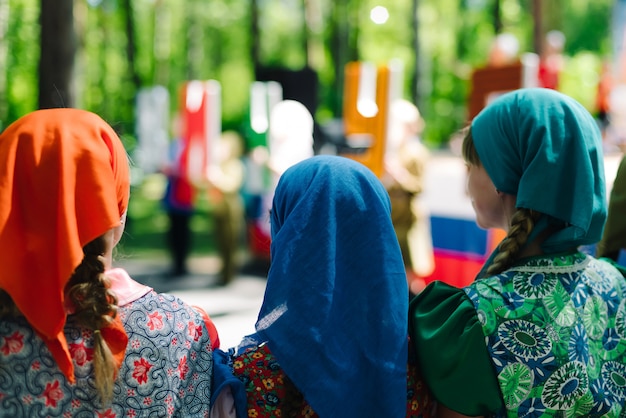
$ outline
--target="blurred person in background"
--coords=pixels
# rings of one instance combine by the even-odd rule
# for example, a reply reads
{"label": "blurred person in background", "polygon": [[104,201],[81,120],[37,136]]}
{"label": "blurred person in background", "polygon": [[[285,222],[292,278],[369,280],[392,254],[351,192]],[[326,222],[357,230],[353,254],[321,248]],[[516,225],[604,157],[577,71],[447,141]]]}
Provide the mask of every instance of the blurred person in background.
{"label": "blurred person in background", "polygon": [[598,82],[595,99],[595,108],[599,125],[605,145],[605,152],[609,150],[606,141],[606,135],[610,122],[610,94],[613,87],[613,78],[611,64],[609,61],[605,60],[602,64],[599,74]]}
{"label": "blurred person in background", "polygon": [[428,210],[420,200],[420,196],[423,191],[425,169],[430,153],[420,140],[424,127],[424,122],[417,107],[409,101],[401,99],[392,103],[390,111],[390,134],[386,146],[384,173],[381,179],[387,190],[391,201],[393,226],[400,245],[405,266],[410,293],[418,294],[425,286],[423,278],[431,274],[434,268],[434,258]]}
{"label": "blurred person in background", "polygon": [[219,283],[224,286],[232,281],[240,264],[238,254],[245,223],[243,201],[240,192],[245,176],[245,168],[241,158],[243,150],[243,141],[239,134],[233,131],[226,131],[221,135],[215,148],[216,154],[215,162],[209,165],[207,173],[209,202],[212,206],[212,212],[217,248],[222,263],[219,275]]}
{"label": "blurred person in background", "polygon": [[519,62],[519,42],[516,36],[510,33],[501,33],[496,35],[492,42],[488,53],[487,66],[490,67],[502,67],[514,64]]}
{"label": "blurred person in background", "polygon": [[258,146],[249,151],[247,177],[244,189],[253,189],[262,190],[258,199],[254,199],[248,209],[254,209],[248,214],[251,221],[249,227],[249,244],[252,250],[262,256],[265,261],[269,262],[271,234],[270,230],[269,213],[276,184],[284,171],[291,166],[314,155],[313,142],[314,119],[308,109],[301,103],[295,100],[282,100],[271,108],[269,118],[268,146]]}
{"label": "blurred person in background", "polygon": [[168,217],[169,223],[166,239],[171,258],[171,264],[170,276],[175,278],[187,275],[189,271],[187,264],[192,245],[191,222],[195,209],[196,188],[184,171],[184,167],[182,163],[183,149],[184,144],[180,136],[182,122],[178,116],[173,120],[174,138],[171,143],[168,164],[162,170],[167,180],[166,188],[162,203]]}
{"label": "blurred person in background", "polygon": [[308,109],[300,102],[293,100],[284,100],[274,105],[270,112],[269,153],[268,166],[273,174],[273,180],[272,189],[274,189],[282,174],[290,167],[297,163],[314,155],[313,144],[314,119]]}
{"label": "blurred person in background", "polygon": [[538,86],[557,90],[559,87],[559,79],[564,67],[564,62],[563,51],[566,39],[563,33],[557,30],[551,30],[546,35],[544,40],[543,49],[539,58],[538,71]]}
{"label": "blurred person in background", "polygon": [[597,244],[597,256],[609,258],[626,266],[626,261],[624,253],[626,250],[626,156],[623,156],[620,163],[613,185],[610,196],[608,210],[608,214],[601,241]]}

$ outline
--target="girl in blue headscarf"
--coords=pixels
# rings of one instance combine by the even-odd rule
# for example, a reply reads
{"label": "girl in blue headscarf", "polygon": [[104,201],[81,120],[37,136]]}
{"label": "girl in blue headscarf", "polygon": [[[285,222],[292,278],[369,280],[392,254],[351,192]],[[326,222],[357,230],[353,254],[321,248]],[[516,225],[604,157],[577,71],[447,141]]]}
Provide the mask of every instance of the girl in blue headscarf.
{"label": "girl in blue headscarf", "polygon": [[243,384],[246,394],[245,405],[237,404],[237,411],[246,410],[247,416],[264,417],[288,416],[341,418],[428,416],[429,398],[412,362],[407,369],[408,351],[408,291],[403,260],[391,220],[389,199],[386,190],[376,176],[363,165],[347,158],[332,156],[315,156],[295,165],[282,175],[276,189],[271,214],[271,262],[265,294],[254,335],[247,337],[230,359],[234,373]]}
{"label": "girl in blue headscarf", "polygon": [[521,416],[527,417],[561,416],[623,416],[626,402],[626,282],[619,270],[607,261],[595,259],[578,251],[578,246],[595,243],[600,239],[606,215],[606,203],[601,136],[593,118],[579,103],[563,94],[547,89],[523,89],[505,94],[488,106],[474,119],[464,141],[463,155],[468,167],[468,191],[481,228],[503,228],[507,234],[474,282],[461,290],[436,281],[410,303],[410,332],[417,348],[418,364],[439,405],[440,416]]}

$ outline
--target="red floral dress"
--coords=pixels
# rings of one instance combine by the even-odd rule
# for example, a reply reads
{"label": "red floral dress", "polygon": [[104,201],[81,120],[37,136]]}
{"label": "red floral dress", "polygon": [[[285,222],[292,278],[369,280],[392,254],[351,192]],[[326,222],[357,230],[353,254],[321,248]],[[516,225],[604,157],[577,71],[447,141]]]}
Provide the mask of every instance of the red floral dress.
{"label": "red floral dress", "polygon": [[157,416],[162,417],[207,417],[209,413],[211,381],[213,362],[209,334],[202,316],[195,310],[176,297],[151,291],[142,297],[117,309],[129,339],[125,357],[114,386],[114,397],[111,404],[102,407],[97,397],[92,376],[93,344],[93,333],[78,326],[70,315],[64,329],[75,368],[76,384],[70,384],[58,368],[46,346],[23,318],[0,321],[0,417],[30,417],[34,416],[61,417],[87,416],[100,418]]}
{"label": "red floral dress", "polygon": [[[247,395],[247,416],[254,418],[273,418],[277,417],[292,418],[317,418],[318,416],[285,375],[266,343],[233,357],[233,366],[234,374],[243,382]],[[418,374],[414,363],[409,360],[407,382],[407,400],[406,417],[422,417],[427,418],[432,416],[433,402],[430,394]]]}

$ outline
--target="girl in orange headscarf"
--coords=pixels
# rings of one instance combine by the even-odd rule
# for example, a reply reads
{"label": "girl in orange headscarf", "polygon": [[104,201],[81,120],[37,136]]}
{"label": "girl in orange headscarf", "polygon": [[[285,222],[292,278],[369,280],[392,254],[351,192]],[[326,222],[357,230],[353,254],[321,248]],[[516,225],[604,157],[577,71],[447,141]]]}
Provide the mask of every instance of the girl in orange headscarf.
{"label": "girl in orange headscarf", "polygon": [[30,113],[9,126],[0,136],[0,332],[0,410],[12,416],[77,414],[96,411],[105,416],[140,415],[201,415],[209,410],[212,363],[211,346],[218,344],[217,334],[208,317],[170,295],[156,294],[153,290],[134,281],[122,269],[112,269],[112,251],[123,231],[129,196],[129,165],[123,145],[111,127],[95,114],[77,109],[47,109]]}

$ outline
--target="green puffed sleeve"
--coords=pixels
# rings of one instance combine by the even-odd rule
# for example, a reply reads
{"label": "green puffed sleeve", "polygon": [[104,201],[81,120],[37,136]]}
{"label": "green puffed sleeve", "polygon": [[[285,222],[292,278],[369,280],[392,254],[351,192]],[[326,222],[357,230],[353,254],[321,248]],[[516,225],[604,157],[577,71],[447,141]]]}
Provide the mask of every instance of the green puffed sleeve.
{"label": "green puffed sleeve", "polygon": [[438,401],[454,411],[471,416],[488,415],[502,408],[503,404],[496,373],[485,343],[485,338],[473,304],[463,290],[440,282],[433,282],[410,302],[409,316],[410,334],[418,363],[425,381]]}

